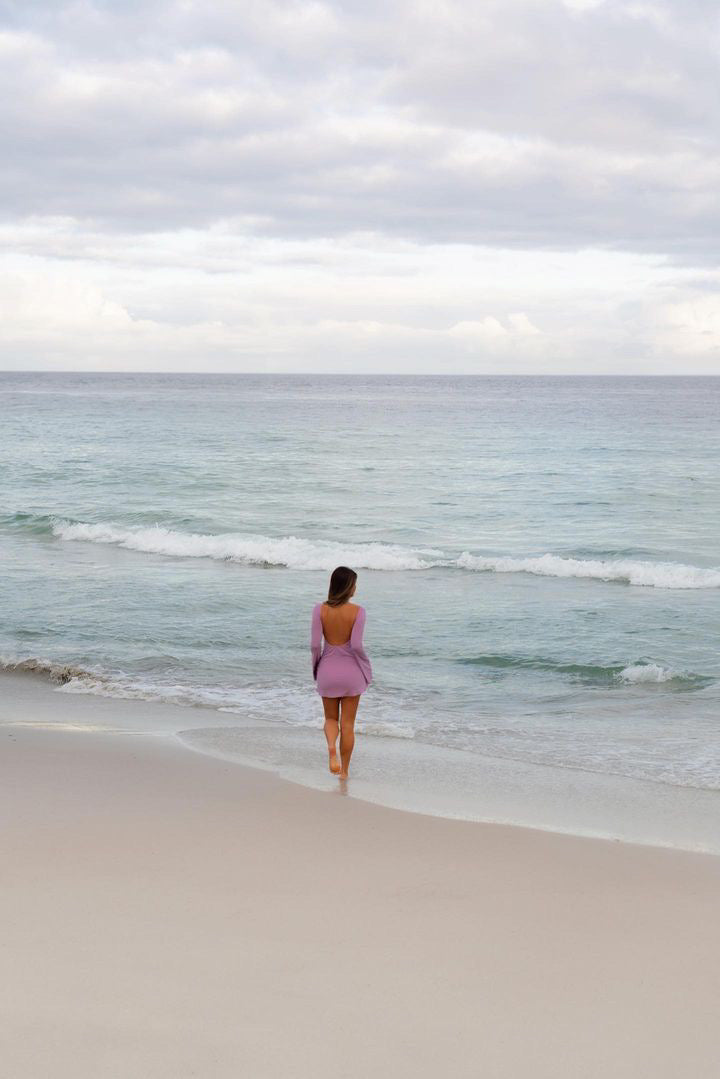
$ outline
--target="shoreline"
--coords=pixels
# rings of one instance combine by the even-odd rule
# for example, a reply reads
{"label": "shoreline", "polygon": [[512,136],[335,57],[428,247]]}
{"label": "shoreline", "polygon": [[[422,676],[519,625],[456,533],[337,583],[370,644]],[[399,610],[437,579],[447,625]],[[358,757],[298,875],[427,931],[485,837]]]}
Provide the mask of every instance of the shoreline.
{"label": "shoreline", "polygon": [[[578,769],[481,755],[418,741],[359,734],[346,792],[351,799],[427,816],[480,823],[507,825],[531,830],[720,856],[720,792]],[[308,789],[335,791],[339,782],[326,770],[326,752],[321,728],[246,719],[238,713],[141,699],[58,692],[58,686],[36,671],[0,671],[0,731],[6,724],[88,731],[139,733],[171,739],[189,751],[272,773]]]}
{"label": "shoreline", "polygon": [[6,824],[0,918],[7,971],[1,997],[3,1058],[14,1079],[142,1075],[146,1079],[235,1078],[274,1079],[290,1074],[361,1079],[373,1073],[420,1079],[438,1076],[548,1079],[581,1074],[587,1079],[711,1075],[718,1058],[720,860],[706,855],[402,812],[298,784],[136,732],[45,730],[6,726],[0,729],[0,804]]}

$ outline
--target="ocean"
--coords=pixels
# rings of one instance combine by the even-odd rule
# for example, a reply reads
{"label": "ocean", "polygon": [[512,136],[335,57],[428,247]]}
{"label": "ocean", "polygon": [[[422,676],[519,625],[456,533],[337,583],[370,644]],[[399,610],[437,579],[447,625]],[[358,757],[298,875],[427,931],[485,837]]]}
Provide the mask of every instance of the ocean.
{"label": "ocean", "polygon": [[[462,779],[496,766],[505,776],[562,775],[582,794],[583,782],[654,784],[653,798],[678,788],[720,800],[720,487],[720,377],[533,377],[38,373],[0,373],[0,551],[3,591],[0,663],[51,678],[58,692],[179,704],[185,736],[194,746],[286,771],[294,759],[307,782],[326,783],[321,703],[312,684],[309,644],[311,608],[326,596],[329,571],[344,563],[359,572],[356,600],[367,608],[366,642],[375,681],[360,702],[353,768],[362,781],[364,762],[384,762],[418,799],[445,767],[448,790],[461,795]],[[152,734],[152,709],[145,707],[142,728]]]}

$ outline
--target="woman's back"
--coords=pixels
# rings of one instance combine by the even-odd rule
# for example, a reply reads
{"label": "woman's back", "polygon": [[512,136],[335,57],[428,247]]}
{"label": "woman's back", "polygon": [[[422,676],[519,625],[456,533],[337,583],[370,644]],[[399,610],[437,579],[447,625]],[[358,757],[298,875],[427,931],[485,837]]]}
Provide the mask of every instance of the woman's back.
{"label": "woman's back", "polygon": [[347,602],[338,606],[333,606],[323,603],[320,610],[323,635],[328,644],[335,645],[341,645],[350,641],[352,631],[359,609],[356,604]]}

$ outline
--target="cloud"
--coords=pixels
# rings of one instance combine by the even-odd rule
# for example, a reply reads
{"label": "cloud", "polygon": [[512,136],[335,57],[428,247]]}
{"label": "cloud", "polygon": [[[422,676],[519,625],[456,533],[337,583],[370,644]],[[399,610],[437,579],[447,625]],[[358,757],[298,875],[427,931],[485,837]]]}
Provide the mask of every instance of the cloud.
{"label": "cloud", "polygon": [[699,358],[712,363],[720,357],[720,294],[714,295],[695,295],[688,299],[660,306],[655,313],[656,333],[657,340],[663,344],[668,354],[695,361]]}
{"label": "cloud", "polygon": [[[706,338],[704,322],[716,310],[717,275],[695,271],[684,285],[674,271],[660,270],[652,260],[594,252],[557,254],[543,279],[544,256],[541,252],[479,251],[471,246],[397,247],[358,237],[354,243],[259,240],[247,242],[241,268],[232,264],[233,238],[199,233],[195,238],[166,235],[152,247],[133,236],[127,247],[108,248],[116,257],[76,257],[51,260],[30,253],[5,259],[0,270],[0,314],[7,367],[45,366],[72,370],[102,368],[118,370],[217,370],[520,373],[656,373],[680,370],[707,374],[717,366],[717,340]],[[74,237],[65,235],[65,251],[71,250]],[[694,305],[700,295],[707,306]]]}
{"label": "cloud", "polygon": [[[389,363],[426,365],[547,364],[653,369],[694,357],[704,369],[717,358],[717,338],[699,325],[714,320],[711,292],[717,288],[720,101],[715,47],[720,13],[710,0],[492,0],[477,5],[445,0],[380,5],[379,0],[264,0],[260,2],[37,0],[33,4],[0,3],[0,118],[4,127],[0,226],[9,301],[3,364],[42,362],[43,341],[59,355],[119,363],[109,323],[144,362],[200,364],[205,350],[215,363],[273,363],[322,365],[375,363],[379,342]],[[32,334],[13,305],[29,280],[42,298]],[[76,315],[74,344],[58,320],[64,302]],[[66,276],[67,297],[55,303],[57,262]]]}
{"label": "cloud", "polygon": [[124,230],[210,225],[220,220],[235,222],[238,231],[310,237],[369,230],[422,242],[469,242],[565,249],[586,245],[667,253],[677,259],[716,260],[718,157],[718,96],[708,91],[717,82],[715,54],[700,15],[658,22],[642,14],[675,10],[664,5],[600,4],[572,8],[552,0],[490,0],[482,5],[400,3],[380,21],[374,5],[293,3],[199,5],[150,1],[139,10],[133,5],[70,4],[61,24],[57,5],[30,5],[25,27],[6,30],[0,39],[8,168],[2,204],[17,215],[62,214]]}

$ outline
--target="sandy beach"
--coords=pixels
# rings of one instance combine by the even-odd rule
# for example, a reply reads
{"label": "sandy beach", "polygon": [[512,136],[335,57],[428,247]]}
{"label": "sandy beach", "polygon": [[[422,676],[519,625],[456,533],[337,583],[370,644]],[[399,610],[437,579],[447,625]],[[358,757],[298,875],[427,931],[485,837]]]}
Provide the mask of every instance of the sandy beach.
{"label": "sandy beach", "polygon": [[[371,805],[335,792],[311,790],[256,769],[193,752],[168,738],[38,727],[27,710],[0,732],[4,884],[0,915],[3,929],[2,1052],[4,1074],[17,1079],[127,1079],[317,1076],[477,1076],[510,1079],[566,1076],[669,1079],[714,1077],[720,1058],[720,927],[720,857],[548,833],[517,827],[447,820]],[[73,697],[54,695],[68,725],[72,723]]]}

